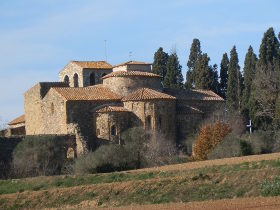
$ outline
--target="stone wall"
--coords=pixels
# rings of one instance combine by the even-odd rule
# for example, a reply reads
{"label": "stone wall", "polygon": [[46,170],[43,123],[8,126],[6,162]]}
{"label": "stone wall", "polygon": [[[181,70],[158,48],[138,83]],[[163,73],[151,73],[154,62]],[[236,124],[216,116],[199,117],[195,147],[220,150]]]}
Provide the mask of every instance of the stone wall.
{"label": "stone wall", "polygon": [[52,88],[46,95],[42,101],[42,109],[41,107],[42,113],[42,120],[43,124],[41,132],[41,134],[67,134],[66,117],[66,107],[64,99],[54,90]]}
{"label": "stone wall", "polygon": [[134,76],[126,76],[122,77],[110,77],[103,79],[103,86],[110,89],[114,92],[119,94],[123,96],[125,96],[139,88],[143,88],[144,87],[152,89],[159,91],[162,91],[162,88],[161,79],[156,77],[152,77]]}
{"label": "stone wall", "polygon": [[94,150],[97,146],[97,141],[95,133],[95,128],[94,121],[93,117],[94,109],[102,105],[110,104],[110,105],[120,103],[117,101],[66,101],[66,113],[67,133],[71,134],[75,134],[77,138],[77,147],[78,155],[82,153],[87,152],[86,150]]}
{"label": "stone wall", "polygon": [[[101,84],[102,82],[102,77],[112,72],[112,70],[110,69],[83,69],[83,87],[85,87],[87,86]],[[90,84],[90,78],[91,74],[94,74],[94,84]]]}
{"label": "stone wall", "polygon": [[122,132],[132,127],[137,126],[136,121],[137,123],[137,117],[131,112],[108,112],[106,113],[95,113],[94,116],[95,123],[94,124],[96,125],[95,130],[95,134],[97,137],[99,141],[108,141],[117,143],[121,143],[121,136]]}
{"label": "stone wall", "polygon": [[29,135],[34,135],[43,134],[43,128],[45,124],[43,120],[42,104],[42,100],[45,96],[51,87],[67,87],[68,85],[64,83],[58,82],[42,82],[44,83],[39,83],[34,86],[24,93],[24,104],[25,120],[25,124],[26,134]]}
{"label": "stone wall", "polygon": [[174,100],[153,100],[149,101],[132,101],[124,102],[124,107],[129,110],[133,112],[137,117],[144,128],[149,129],[155,130],[165,135],[167,139],[170,139],[171,141],[175,141],[176,137],[175,121],[176,113],[176,101]]}
{"label": "stone wall", "polygon": [[74,79],[73,79],[75,74],[79,75],[78,76],[78,87],[83,87],[83,76],[82,67],[79,66],[71,62],[69,62],[64,68],[63,70],[59,72],[59,81],[64,82],[65,75],[66,76],[68,76],[69,80],[69,85],[70,87],[74,87]]}

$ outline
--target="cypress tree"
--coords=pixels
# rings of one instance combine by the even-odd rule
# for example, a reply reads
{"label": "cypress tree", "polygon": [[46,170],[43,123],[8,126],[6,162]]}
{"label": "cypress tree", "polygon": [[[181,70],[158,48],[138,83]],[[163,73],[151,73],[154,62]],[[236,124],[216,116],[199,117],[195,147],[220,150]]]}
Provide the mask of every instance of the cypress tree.
{"label": "cypress tree", "polygon": [[182,67],[179,63],[179,61],[176,53],[172,53],[169,57],[167,61],[166,68],[167,72],[163,83],[165,88],[183,88],[183,82]]}
{"label": "cypress tree", "polygon": [[164,52],[162,47],[161,47],[155,52],[154,56],[154,60],[152,66],[152,72],[156,74],[161,75],[163,80],[166,74],[166,65],[168,58],[168,53]]}
{"label": "cypress tree", "polygon": [[227,54],[227,53],[224,53],[222,59],[220,66],[220,94],[225,100],[226,98],[227,89],[228,73],[229,60]]}
{"label": "cypress tree", "polygon": [[254,52],[252,47],[250,45],[247,53],[245,57],[244,66],[243,73],[244,71],[244,89],[242,97],[242,111],[244,115],[248,118],[249,114],[249,99],[251,94],[251,90],[252,82],[254,79],[256,72],[256,68],[257,58],[255,53]]}
{"label": "cypress tree", "polygon": [[193,88],[194,78],[194,71],[195,65],[197,61],[201,55],[201,50],[200,43],[199,39],[195,38],[193,41],[191,46],[189,58],[187,64],[188,69],[186,75],[186,80],[185,87],[188,88]]}
{"label": "cypress tree", "polygon": [[279,49],[279,42],[274,32],[273,28],[269,28],[264,34],[260,47],[259,54],[259,59],[256,66],[256,74],[252,85],[251,96],[249,102],[249,115],[253,122],[256,128],[266,129],[270,127],[277,117],[278,104],[279,98],[278,99],[279,91],[279,76],[280,72],[279,67],[280,62]]}
{"label": "cypress tree", "polygon": [[242,76],[240,70],[240,68],[238,62],[238,55],[236,51],[236,47],[234,46],[231,51],[230,54],[230,58],[228,72],[227,95],[226,93],[227,100],[226,103],[229,110],[232,111],[236,110],[240,111],[241,99]]}

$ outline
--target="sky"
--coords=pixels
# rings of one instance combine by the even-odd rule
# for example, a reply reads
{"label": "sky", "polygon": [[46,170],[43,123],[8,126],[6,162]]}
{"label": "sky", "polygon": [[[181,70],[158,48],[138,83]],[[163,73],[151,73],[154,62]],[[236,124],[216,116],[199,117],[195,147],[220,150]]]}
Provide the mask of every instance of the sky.
{"label": "sky", "polygon": [[58,72],[71,60],[105,60],[105,39],[106,41],[107,61],[112,65],[131,60],[152,62],[154,53],[159,47],[163,47],[166,52],[176,49],[185,76],[187,62],[192,41],[195,37],[200,40],[202,51],[211,57],[210,63],[220,65],[221,59],[224,52],[229,53],[232,47],[236,45],[239,58],[239,65],[243,67],[244,58],[248,48],[251,44],[257,55],[263,34],[269,27],[273,27],[276,33],[280,32],[279,0],[234,0],[230,1],[220,0],[115,0],[47,0],[43,1],[33,0],[11,0],[7,1],[1,0],[0,5],[0,125],[24,113],[24,92],[40,81],[58,81]]}

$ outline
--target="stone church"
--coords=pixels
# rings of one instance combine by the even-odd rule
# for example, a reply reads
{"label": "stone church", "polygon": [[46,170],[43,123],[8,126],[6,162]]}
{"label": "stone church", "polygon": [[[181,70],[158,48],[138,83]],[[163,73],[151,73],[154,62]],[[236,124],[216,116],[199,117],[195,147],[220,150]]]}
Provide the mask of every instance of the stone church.
{"label": "stone church", "polygon": [[76,150],[78,155],[89,149],[94,149],[102,142],[111,142],[120,143],[121,139],[121,133],[131,127],[140,126],[148,130],[154,130],[163,134],[170,141],[179,142],[186,139],[190,132],[194,130],[204,118],[211,117],[216,109],[220,109],[224,103],[223,99],[212,91],[206,90],[164,89],[162,85],[162,77],[151,72],[151,63],[131,61],[112,66],[108,63],[104,61],[70,61],[59,73],[59,82],[40,82],[25,92],[24,97],[24,115],[14,120],[9,123],[10,127],[11,133],[17,133],[25,129],[26,135],[54,134],[59,135],[75,135],[76,139]]}

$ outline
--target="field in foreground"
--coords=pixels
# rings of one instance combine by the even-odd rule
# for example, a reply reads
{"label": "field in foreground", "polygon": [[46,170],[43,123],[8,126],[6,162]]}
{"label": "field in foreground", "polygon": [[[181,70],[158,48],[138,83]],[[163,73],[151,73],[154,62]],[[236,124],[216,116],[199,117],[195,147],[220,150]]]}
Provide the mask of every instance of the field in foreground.
{"label": "field in foreground", "polygon": [[[35,209],[50,208],[66,208],[71,209],[101,207],[120,207],[133,205],[135,209],[140,209],[136,206],[146,204],[145,209],[151,209],[150,204],[157,204],[170,206],[167,208],[179,209],[184,208],[184,205],[196,205],[196,201],[218,200],[222,199],[245,198],[249,205],[252,197],[265,196],[275,196],[280,195],[280,153],[263,155],[198,162],[131,171],[115,173],[74,176],[41,177],[12,180],[4,180],[0,181],[0,209],[37,208]],[[264,198],[263,205],[269,206],[270,204],[271,209],[279,207],[280,203],[278,196],[273,198]],[[238,200],[228,201],[229,202],[238,202]],[[226,202],[226,200],[215,202]],[[210,206],[212,201],[206,205]],[[271,201],[269,205],[265,203]],[[260,202],[261,198],[256,200]],[[162,209],[164,206],[158,206]]]}

